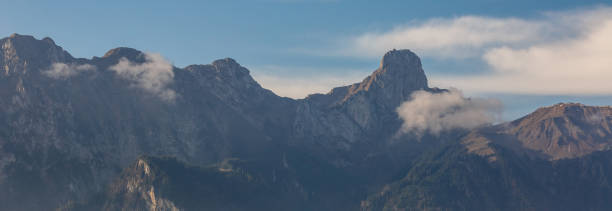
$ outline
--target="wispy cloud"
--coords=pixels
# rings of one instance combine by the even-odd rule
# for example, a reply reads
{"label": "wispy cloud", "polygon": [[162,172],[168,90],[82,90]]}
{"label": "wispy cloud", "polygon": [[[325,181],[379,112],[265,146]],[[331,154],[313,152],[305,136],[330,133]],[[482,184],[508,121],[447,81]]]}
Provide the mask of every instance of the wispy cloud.
{"label": "wispy cloud", "polygon": [[43,72],[46,76],[57,79],[65,79],[76,75],[82,72],[96,70],[96,67],[92,65],[86,64],[73,64],[57,63],[53,63],[49,69]]}
{"label": "wispy cloud", "polygon": [[612,38],[612,8],[601,8],[593,11],[583,11],[576,13],[563,13],[555,14],[560,20],[580,26],[582,30],[579,36],[521,47],[504,46],[489,49],[482,55],[482,59],[491,67],[491,71],[483,75],[454,77],[448,77],[442,76],[434,77],[438,84],[445,85],[452,84],[470,92],[493,92],[531,94],[597,95],[605,95],[612,94],[612,85],[609,81],[612,77]]}
{"label": "wispy cloud", "polygon": [[400,26],[396,27],[390,31],[384,32],[373,32],[360,35],[351,39],[350,48],[344,50],[346,54],[351,55],[371,57],[377,57],[394,48],[409,48],[422,54],[443,57],[465,57],[477,55],[485,47],[507,43],[520,44],[535,41],[541,39],[540,34],[545,30],[546,25],[538,21],[531,21],[513,18],[496,18],[473,16],[464,16],[460,17],[447,19],[438,18],[419,23],[414,22],[408,25]]}
{"label": "wispy cloud", "polygon": [[159,54],[149,53],[145,53],[145,63],[136,63],[123,58],[115,65],[111,66],[109,69],[113,70],[120,76],[133,82],[135,86],[155,95],[159,96],[162,100],[173,101],[176,97],[176,92],[168,87],[173,82],[174,78],[173,65]]}
{"label": "wispy cloud", "polygon": [[400,118],[404,121],[399,133],[409,133],[413,132],[419,134],[427,132],[437,134],[443,131],[457,128],[470,129],[486,124],[497,122],[501,120],[502,105],[500,101],[494,99],[472,98],[465,98],[459,90],[452,88],[449,92],[437,93],[431,93],[424,91],[418,91],[412,94],[412,99],[403,103],[397,108],[397,112]]}

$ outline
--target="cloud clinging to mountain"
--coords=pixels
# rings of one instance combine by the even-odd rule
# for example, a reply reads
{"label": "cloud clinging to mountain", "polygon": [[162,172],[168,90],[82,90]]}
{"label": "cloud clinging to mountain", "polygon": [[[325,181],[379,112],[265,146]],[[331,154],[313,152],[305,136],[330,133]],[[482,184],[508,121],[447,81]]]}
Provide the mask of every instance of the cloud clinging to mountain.
{"label": "cloud clinging to mountain", "polygon": [[149,53],[145,53],[145,63],[136,63],[123,58],[115,65],[111,66],[110,69],[116,72],[119,76],[132,81],[136,87],[140,88],[163,99],[163,100],[172,101],[176,98],[176,92],[169,87],[168,86],[173,82],[174,78],[173,65],[159,54]]}
{"label": "cloud clinging to mountain", "polygon": [[65,79],[76,75],[82,72],[96,70],[96,67],[92,65],[86,64],[73,64],[57,63],[53,63],[49,69],[43,72],[46,76],[57,79]]}
{"label": "cloud clinging to mountain", "polygon": [[437,93],[432,93],[424,91],[417,91],[412,94],[412,99],[401,104],[396,110],[399,116],[404,121],[399,133],[409,133],[413,132],[419,134],[427,132],[437,134],[443,131],[459,128],[466,129],[471,129],[482,125],[496,122],[501,119],[502,105],[500,101],[494,99],[472,98],[465,98],[460,90],[452,89],[447,92]]}

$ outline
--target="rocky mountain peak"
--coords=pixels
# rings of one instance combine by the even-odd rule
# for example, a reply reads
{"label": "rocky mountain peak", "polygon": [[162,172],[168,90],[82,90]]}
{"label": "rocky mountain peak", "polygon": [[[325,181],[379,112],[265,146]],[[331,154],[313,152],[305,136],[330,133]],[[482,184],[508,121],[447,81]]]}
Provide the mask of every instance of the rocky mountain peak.
{"label": "rocky mountain peak", "polygon": [[74,58],[55,43],[51,38],[46,38],[39,40],[29,35],[22,35],[15,33],[10,36],[2,39],[0,39],[0,67],[2,67],[5,76],[18,73],[25,74],[29,69],[35,70],[47,67],[49,65],[56,62],[67,62]]}
{"label": "rocky mountain peak", "polygon": [[6,38],[0,40],[0,44],[2,44],[2,53],[7,54],[17,54],[14,56],[18,56],[22,58],[33,59],[43,59],[37,56],[45,56],[52,59],[59,60],[69,58],[73,58],[59,46],[56,45],[54,41],[50,38],[46,37],[41,40],[39,40],[30,35],[22,35],[15,33],[10,36]]}
{"label": "rocky mountain peak", "polygon": [[367,77],[360,83],[355,84],[349,87],[346,95],[344,101],[348,100],[352,96],[362,93],[369,92],[371,97],[375,98],[378,104],[385,104],[390,109],[394,109],[402,102],[409,99],[413,91],[420,90],[424,90],[429,89],[426,76],[422,67],[420,59],[417,55],[408,49],[398,50],[395,49],[386,53],[382,58],[380,67]]}
{"label": "rocky mountain peak", "polygon": [[414,64],[420,66],[421,64],[420,58],[413,52],[411,50],[407,49],[402,49],[400,50],[394,49],[392,50],[387,52],[382,58],[380,68],[383,68],[390,65],[399,65]]}
{"label": "rocky mountain peak", "polygon": [[197,72],[201,74],[211,74],[221,76],[226,79],[234,78],[234,79],[247,77],[251,80],[250,73],[248,69],[242,66],[232,58],[226,58],[224,59],[219,59],[214,61],[210,64],[203,65],[203,64],[194,65],[190,65],[184,68],[185,69],[193,72]]}
{"label": "rocky mountain peak", "polygon": [[562,103],[541,108],[530,114],[509,124],[510,128],[505,132],[516,136],[523,146],[533,150],[539,151],[549,156],[553,159],[570,158],[582,156],[596,151],[607,150],[612,146],[612,107],[606,106],[588,106],[577,103]]}
{"label": "rocky mountain peak", "polygon": [[233,59],[231,58],[224,58],[226,59],[221,59],[213,61],[212,64],[215,69],[219,72],[223,72],[227,74],[234,75],[248,75],[249,71],[245,68],[243,67]]}
{"label": "rocky mountain peak", "polygon": [[524,117],[508,123],[475,130],[462,140],[469,151],[487,157],[491,160],[495,160],[496,149],[490,147],[490,142],[521,153],[522,154],[554,160],[582,157],[598,151],[612,150],[612,106],[590,106],[577,103],[560,103],[554,105],[543,107]]}
{"label": "rocky mountain peak", "polygon": [[9,39],[20,39],[35,40],[35,38],[33,36],[29,35],[23,35],[16,33],[11,34],[8,38]]}
{"label": "rocky mountain peak", "polygon": [[219,59],[212,62],[213,65],[216,66],[240,66],[234,59],[230,58],[226,58],[222,59]]}
{"label": "rocky mountain peak", "polygon": [[355,96],[360,95],[367,95],[379,104],[387,104],[390,109],[394,109],[402,102],[409,99],[413,91],[420,90],[429,90],[427,79],[421,64],[420,58],[414,53],[408,49],[400,50],[393,49],[385,54],[381,61],[380,67],[362,81],[349,86],[333,88],[327,96],[315,95],[311,95],[310,98],[315,98],[320,101],[324,101],[334,104],[340,104],[348,101]]}
{"label": "rocky mountain peak", "polygon": [[[307,137],[316,134],[334,134],[334,140],[340,137],[347,144],[339,145],[326,145],[330,148],[349,150],[353,144],[361,141],[362,137],[377,137],[377,139],[385,139],[392,136],[400,126],[401,122],[398,120],[396,110],[401,103],[410,99],[413,92],[422,90],[438,92],[442,90],[429,88],[427,84],[427,79],[418,56],[410,50],[391,50],[383,56],[380,67],[362,81],[352,85],[334,88],[328,94],[315,94],[308,96],[298,110],[309,111],[297,117],[296,123],[300,128],[296,130],[299,136]],[[301,128],[316,128],[316,131],[305,131]],[[312,119],[312,116],[318,116],[324,114],[322,119]]]}
{"label": "rocky mountain peak", "polygon": [[144,61],[144,56],[143,52],[140,51],[132,48],[124,47],[119,47],[110,50],[106,52],[102,58],[111,59],[115,59],[126,58],[131,61],[136,61],[136,62],[140,61]]}
{"label": "rocky mountain peak", "polygon": [[381,82],[396,83],[402,83],[409,89],[423,89],[428,87],[427,80],[419,57],[413,52],[407,49],[399,50],[393,49],[385,54],[382,59],[380,66],[373,74],[373,78],[380,80],[386,80]]}

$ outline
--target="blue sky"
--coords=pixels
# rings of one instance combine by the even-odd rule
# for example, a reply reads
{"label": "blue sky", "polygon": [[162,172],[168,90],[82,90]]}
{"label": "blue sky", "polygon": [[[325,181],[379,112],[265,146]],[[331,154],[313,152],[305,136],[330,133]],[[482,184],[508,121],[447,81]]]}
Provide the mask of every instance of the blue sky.
{"label": "blue sky", "polygon": [[[594,47],[612,43],[596,37],[607,35],[612,1],[524,1],[477,0],[471,1],[376,1],[314,0],[185,1],[65,1],[1,0],[4,10],[0,14],[0,35],[7,36],[14,32],[33,35],[38,38],[50,37],[76,57],[100,56],[113,47],[126,46],[145,51],[159,53],[179,67],[191,64],[205,64],[219,58],[232,57],[249,69],[259,82],[281,95],[299,98],[310,92],[324,92],[332,87],[359,81],[376,68],[384,51],[391,48],[412,48],[422,57],[424,67],[433,85],[458,87],[468,96],[499,98],[506,106],[505,120],[518,117],[538,107],[564,101],[577,101],[594,105],[612,104],[612,91],[602,78],[612,77],[610,63],[603,61],[597,65],[592,65],[611,53]],[[563,50],[574,51],[583,55],[595,52],[592,60],[578,58],[557,64],[551,61],[564,61],[575,56],[555,53]],[[549,81],[540,75],[551,74],[540,69],[561,69]],[[442,35],[418,37],[429,32]],[[527,61],[522,66],[508,61]],[[581,81],[574,86],[560,84],[573,84],[572,79]],[[517,87],[510,86],[516,82]]]}

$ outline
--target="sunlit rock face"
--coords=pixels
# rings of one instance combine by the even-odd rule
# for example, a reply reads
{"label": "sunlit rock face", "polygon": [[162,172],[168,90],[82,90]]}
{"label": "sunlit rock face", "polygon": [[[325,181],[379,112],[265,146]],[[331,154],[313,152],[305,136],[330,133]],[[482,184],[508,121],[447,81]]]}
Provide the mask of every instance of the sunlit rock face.
{"label": "sunlit rock face", "polygon": [[612,148],[612,107],[606,106],[587,106],[576,103],[562,103],[551,106],[540,108],[528,116],[512,122],[513,128],[509,132],[517,137],[526,148],[539,151],[547,155],[552,159],[558,159],[580,157],[591,153],[597,151],[607,150]]}
{"label": "sunlit rock face", "polygon": [[484,128],[474,131],[462,140],[471,151],[495,159],[495,151],[488,145],[495,144],[500,145],[525,154],[551,160],[567,159],[581,157],[599,151],[605,151],[612,148],[612,108],[608,106],[588,106],[577,103],[561,103],[554,105],[540,108],[532,113],[514,121],[493,127]]}
{"label": "sunlit rock face", "polygon": [[160,196],[159,188],[158,186],[156,191],[156,185],[159,185],[159,179],[164,176],[162,171],[154,168],[160,168],[156,166],[151,167],[151,159],[143,158],[139,158],[136,163],[125,170],[122,178],[114,183],[110,192],[117,197],[110,199],[114,202],[110,202],[101,208],[107,210],[147,210],[153,211],[160,210],[177,211],[181,210],[175,206],[173,202]]}

